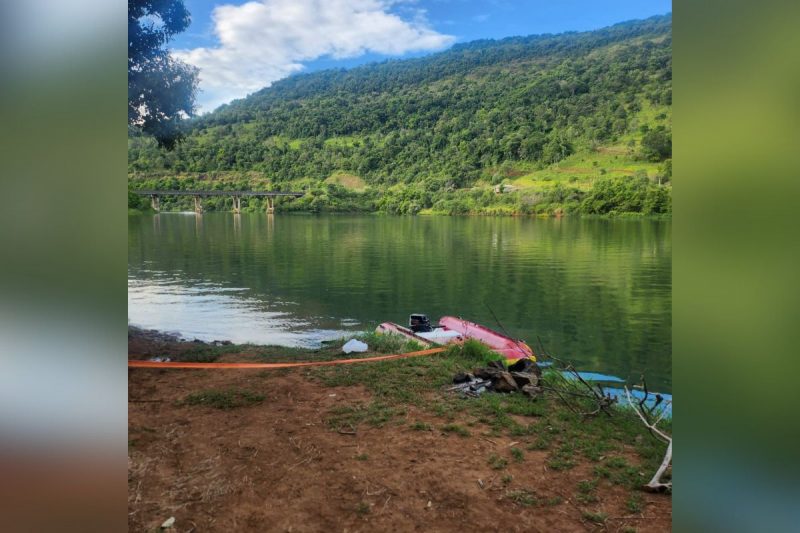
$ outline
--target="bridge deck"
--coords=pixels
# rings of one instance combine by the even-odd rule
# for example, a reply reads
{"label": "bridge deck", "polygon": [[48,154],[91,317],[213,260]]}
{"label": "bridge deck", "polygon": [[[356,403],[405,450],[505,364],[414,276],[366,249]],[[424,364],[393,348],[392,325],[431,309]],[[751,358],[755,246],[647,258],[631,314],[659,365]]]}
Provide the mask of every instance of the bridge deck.
{"label": "bridge deck", "polygon": [[299,197],[303,196],[304,192],[255,191],[242,191],[206,190],[132,190],[135,194],[143,196],[198,196],[202,197],[213,196],[243,196],[266,197],[286,196]]}

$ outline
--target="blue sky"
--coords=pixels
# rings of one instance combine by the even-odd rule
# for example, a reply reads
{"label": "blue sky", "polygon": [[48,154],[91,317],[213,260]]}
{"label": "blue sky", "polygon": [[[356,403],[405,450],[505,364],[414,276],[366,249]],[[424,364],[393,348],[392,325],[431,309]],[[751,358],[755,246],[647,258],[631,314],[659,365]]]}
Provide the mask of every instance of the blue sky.
{"label": "blue sky", "polygon": [[425,55],[446,49],[456,43],[488,38],[595,29],[626,20],[667,13],[672,10],[671,1],[655,0],[552,0],[548,1],[466,0],[262,0],[222,2],[210,0],[184,0],[192,15],[192,24],[186,32],[177,36],[170,45],[176,56],[199,67],[201,92],[198,98],[200,112],[208,111],[235,98],[240,98],[288,75],[334,67],[349,67],[377,60]]}

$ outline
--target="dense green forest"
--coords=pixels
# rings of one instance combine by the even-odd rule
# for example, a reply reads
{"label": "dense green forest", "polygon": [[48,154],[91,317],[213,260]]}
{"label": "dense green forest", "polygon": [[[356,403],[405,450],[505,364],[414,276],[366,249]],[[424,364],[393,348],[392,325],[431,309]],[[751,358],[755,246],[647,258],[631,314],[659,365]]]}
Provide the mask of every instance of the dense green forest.
{"label": "dense green forest", "polygon": [[[130,188],[300,190],[307,192],[302,198],[277,203],[278,210],[331,211],[376,211],[389,213],[498,214],[614,214],[627,213],[658,214],[671,212],[671,15],[623,23],[596,31],[475,41],[423,58],[390,61],[344,70],[331,70],[293,76],[187,123],[186,137],[173,150],[161,149],[153,139],[132,133],[129,140],[129,180]],[[187,209],[191,198],[163,198],[162,209]],[[214,198],[204,201],[207,209],[229,209],[230,199]],[[129,207],[145,207],[146,201],[130,194]],[[248,209],[261,209],[259,200],[251,200]]]}

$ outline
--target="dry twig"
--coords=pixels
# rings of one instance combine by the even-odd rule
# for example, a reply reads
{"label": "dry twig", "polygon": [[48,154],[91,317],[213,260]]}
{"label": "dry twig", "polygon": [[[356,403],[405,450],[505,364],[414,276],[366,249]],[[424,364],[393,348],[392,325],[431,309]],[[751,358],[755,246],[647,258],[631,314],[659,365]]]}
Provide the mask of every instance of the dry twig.
{"label": "dry twig", "polygon": [[666,405],[660,415],[653,423],[648,418],[644,404],[650,394],[646,392],[645,397],[637,404],[632,400],[629,389],[625,387],[626,398],[629,405],[634,411],[651,433],[657,438],[668,444],[666,452],[661,464],[650,481],[643,486],[644,489],[653,492],[671,491],[672,487],[672,482],[663,483],[661,479],[664,474],[671,464],[672,458],[672,438],[664,432],[655,426],[663,417],[666,411]]}

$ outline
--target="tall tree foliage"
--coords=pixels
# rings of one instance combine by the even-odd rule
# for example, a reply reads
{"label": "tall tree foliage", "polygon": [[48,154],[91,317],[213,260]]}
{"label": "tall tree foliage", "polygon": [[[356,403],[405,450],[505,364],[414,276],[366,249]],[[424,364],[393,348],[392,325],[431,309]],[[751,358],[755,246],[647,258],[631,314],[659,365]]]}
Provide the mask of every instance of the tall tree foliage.
{"label": "tall tree foliage", "polygon": [[128,121],[130,125],[155,138],[161,146],[172,148],[180,136],[180,120],[195,114],[194,101],[197,89],[197,69],[173,58],[164,47],[173,36],[185,30],[190,22],[190,15],[182,0],[128,0]]}

